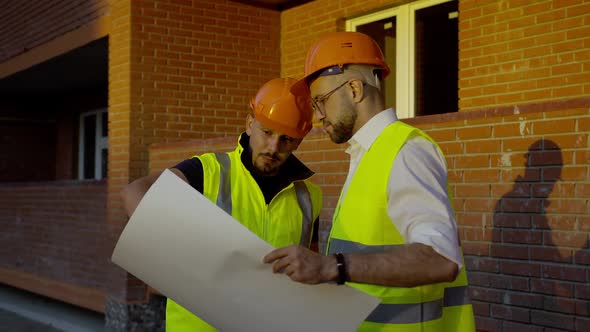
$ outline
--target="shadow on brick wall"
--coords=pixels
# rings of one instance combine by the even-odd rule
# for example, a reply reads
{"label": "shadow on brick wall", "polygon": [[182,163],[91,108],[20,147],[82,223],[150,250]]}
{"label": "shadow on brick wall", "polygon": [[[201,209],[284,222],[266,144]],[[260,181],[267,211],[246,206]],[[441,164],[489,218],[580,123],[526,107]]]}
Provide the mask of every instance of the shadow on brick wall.
{"label": "shadow on brick wall", "polygon": [[[547,213],[556,210],[549,208],[552,203],[551,197],[555,197],[555,203],[567,186],[560,188],[554,193],[556,186],[561,179],[563,160],[562,152],[558,144],[550,140],[540,139],[532,144],[524,155],[526,166],[524,173],[516,178],[510,191],[503,195],[496,205],[494,212],[492,234],[491,255],[497,262],[498,275],[490,276],[489,287],[502,293],[489,304],[490,314],[501,325],[501,330],[525,329],[549,327],[575,331],[581,322],[577,320],[588,316],[588,301],[576,300],[577,287],[585,283],[584,267],[578,264],[575,259],[577,251],[588,248],[587,240],[582,237],[568,239],[576,229],[576,217],[563,212]],[[579,239],[584,239],[584,244],[580,249]]]}

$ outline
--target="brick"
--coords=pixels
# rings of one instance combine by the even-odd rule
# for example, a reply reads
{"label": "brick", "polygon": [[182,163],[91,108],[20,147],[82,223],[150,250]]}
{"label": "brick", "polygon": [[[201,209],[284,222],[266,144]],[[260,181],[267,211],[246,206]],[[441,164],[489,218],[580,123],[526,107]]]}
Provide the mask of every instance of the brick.
{"label": "brick", "polygon": [[491,184],[491,196],[495,197],[497,196],[501,196],[504,198],[516,198],[531,197],[531,185],[527,183],[522,183],[516,182],[512,184]]}
{"label": "brick", "polygon": [[489,276],[489,284],[492,288],[527,292],[530,290],[529,283],[529,278],[525,277],[495,274]]}
{"label": "brick", "polygon": [[527,323],[530,321],[530,310],[528,309],[514,307],[510,307],[502,305],[493,304],[491,307],[491,317],[498,318],[504,320],[515,321]]}
{"label": "brick", "polygon": [[588,201],[584,199],[563,199],[561,200],[553,200],[550,205],[545,208],[545,212],[549,214],[582,214],[587,213],[588,209]]}
{"label": "brick", "polygon": [[504,323],[504,330],[507,331],[531,332],[544,332],[544,331],[543,327],[531,325],[530,323],[526,324],[522,323],[507,321],[505,322]]}
{"label": "brick", "polygon": [[541,265],[534,263],[529,263],[514,261],[500,261],[500,269],[501,273],[505,274],[514,275],[534,277],[541,277]]}
{"label": "brick", "polygon": [[485,155],[475,155],[473,156],[458,156],[454,158],[455,163],[454,166],[456,168],[482,168],[490,166],[490,160],[489,156]]}
{"label": "brick", "polygon": [[575,324],[575,330],[578,331],[583,331],[585,328],[586,330],[589,325],[590,327],[590,318],[582,317],[576,317]]}
{"label": "brick", "polygon": [[508,137],[521,136],[526,133],[530,133],[532,128],[532,123],[522,122],[520,123],[498,124],[493,127],[493,136],[499,138]]}
{"label": "brick", "polygon": [[490,277],[494,275],[489,273],[475,272],[475,271],[467,275],[470,287],[471,286],[481,286],[485,288],[487,287],[485,286],[490,286]]}
{"label": "brick", "polygon": [[519,198],[505,197],[507,198],[502,198],[500,206],[500,211],[505,212],[535,213],[541,212],[541,200],[537,199],[524,198]]}
{"label": "brick", "polygon": [[500,174],[498,170],[490,169],[468,169],[463,172],[463,178],[465,182],[496,182],[500,179]]}
{"label": "brick", "polygon": [[472,301],[473,310],[475,315],[478,316],[484,316],[489,317],[490,313],[490,304],[484,302],[476,301]]}
{"label": "brick", "polygon": [[[575,251],[574,259],[573,263],[580,265],[590,265],[590,250],[586,249],[583,249]],[[587,242],[584,248],[588,248],[588,244]]]}
{"label": "brick", "polygon": [[[544,233],[544,243],[550,243],[553,245],[561,247],[579,249],[583,248],[587,245],[588,241],[588,234],[583,234],[577,232],[573,232],[555,231],[555,230],[550,233]],[[571,230],[574,231],[573,227]]]}
{"label": "brick", "polygon": [[562,152],[559,150],[550,151],[545,150],[541,151],[535,151],[529,152],[529,166],[541,166],[556,165],[563,166],[563,161]]}
{"label": "brick", "polygon": [[501,320],[483,317],[476,316],[475,319],[476,324],[478,332],[499,331],[501,331],[502,327],[502,322]]}
{"label": "brick", "polygon": [[503,228],[501,227],[522,228],[530,228],[532,224],[531,223],[531,215],[524,213],[520,214],[510,213],[495,213],[493,219],[493,223],[494,227]]}
{"label": "brick", "polygon": [[455,188],[455,195],[458,197],[489,197],[490,189],[490,185],[486,184],[458,184]]}
{"label": "brick", "polygon": [[[523,153],[523,157],[525,157],[524,152],[526,152],[532,147],[538,144],[539,138],[537,137],[531,137],[526,136],[519,138],[506,138],[502,139],[502,143],[503,147],[502,151],[509,152],[523,152]],[[523,121],[523,124],[519,125],[519,128],[522,128],[522,134],[530,134],[530,125]]]}
{"label": "brick", "polygon": [[491,256],[500,258],[521,259],[529,259],[529,248],[526,246],[510,245],[498,244],[492,243],[490,248]]}
{"label": "brick", "polygon": [[483,257],[465,257],[465,261],[466,269],[470,271],[494,272],[499,272],[499,263],[497,260]]}
{"label": "brick", "polygon": [[497,290],[479,287],[470,287],[469,289],[470,299],[494,303],[502,303],[502,292]]}
{"label": "brick", "polygon": [[552,247],[531,247],[531,259],[538,261],[548,261],[566,263],[572,263],[572,257],[571,255],[572,251],[567,249],[557,248],[559,247],[550,246]]}
{"label": "brick", "polygon": [[464,202],[464,206],[466,211],[475,212],[486,212],[492,210],[494,205],[494,202],[488,199],[479,199],[473,198],[475,199],[465,199]]}
{"label": "brick", "polygon": [[465,145],[465,153],[486,153],[497,152],[499,148],[501,142],[490,140],[487,141],[478,141],[474,142],[470,141],[464,143]]}
{"label": "brick", "polygon": [[590,300],[590,286],[588,285],[584,285],[576,284],[575,287],[575,298],[580,299]]}
{"label": "brick", "polygon": [[503,303],[522,307],[539,309],[543,307],[543,295],[525,293],[523,292],[505,292],[503,297],[504,301]]}
{"label": "brick", "polygon": [[466,228],[465,230],[464,228],[464,235],[463,239],[466,241],[491,241],[492,239],[492,232],[491,230],[479,229]]}
{"label": "brick", "polygon": [[570,299],[555,297],[544,297],[544,309],[548,311],[564,313],[565,314],[576,314],[576,302],[574,299]]}
{"label": "brick", "polygon": [[590,184],[584,183],[576,183],[574,186],[575,189],[573,191],[575,197],[590,197]]}
{"label": "brick", "polygon": [[560,179],[564,181],[583,181],[587,179],[587,175],[588,167],[582,166],[566,166],[562,168],[549,168],[543,169],[543,176],[546,181],[555,181]]}
{"label": "brick", "polygon": [[456,217],[460,225],[475,226],[484,228],[485,227],[489,227],[491,219],[487,214],[473,213],[463,213],[457,212]]}
{"label": "brick", "polygon": [[520,168],[508,169],[501,169],[500,172],[501,176],[501,180],[505,182],[508,181],[516,181],[521,182],[526,181],[530,182],[535,181],[540,181],[541,177],[541,168],[529,168],[524,169]]}
{"label": "brick", "polygon": [[565,119],[557,120],[550,121],[545,121],[535,122],[533,125],[533,133],[536,135],[541,135],[545,134],[558,133],[571,132],[575,131],[575,119]]}
{"label": "brick", "polygon": [[555,313],[551,313],[544,311],[531,310],[531,323],[535,324],[548,327],[552,327],[571,330],[574,328],[574,318],[571,316]]}
{"label": "brick", "polygon": [[575,313],[580,316],[589,316],[590,312],[590,302],[582,300],[575,300],[576,305],[576,309]]}
{"label": "brick", "polygon": [[531,279],[530,285],[531,287],[531,292],[559,296],[568,298],[573,297],[574,293],[574,287],[573,283],[571,283],[560,281],[544,279]]}
{"label": "brick", "polygon": [[587,280],[586,273],[586,269],[582,267],[569,266],[567,265],[562,264],[558,265],[542,265],[542,276],[545,278],[561,280],[565,281],[586,282]]}
{"label": "brick", "polygon": [[478,127],[460,128],[456,130],[457,139],[462,140],[480,139],[485,138],[490,138],[491,136],[492,130],[490,126],[483,127]]}
{"label": "brick", "polygon": [[575,230],[577,222],[575,216],[563,215],[538,215],[532,216],[532,222],[534,228],[543,229],[566,230]]}
{"label": "brick", "polygon": [[465,241],[462,243],[463,253],[465,255],[487,256],[490,254],[490,245],[485,243],[480,243]]}

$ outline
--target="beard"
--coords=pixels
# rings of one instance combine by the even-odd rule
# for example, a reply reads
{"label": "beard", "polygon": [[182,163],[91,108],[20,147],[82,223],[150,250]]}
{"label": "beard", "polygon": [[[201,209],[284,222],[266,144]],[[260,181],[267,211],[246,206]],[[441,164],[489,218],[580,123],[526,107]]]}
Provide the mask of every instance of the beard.
{"label": "beard", "polygon": [[[275,155],[264,153],[260,153],[254,162],[253,169],[256,174],[263,176],[272,176],[277,174],[281,165],[280,159]],[[272,161],[266,160],[264,157],[272,158]]]}
{"label": "beard", "polygon": [[348,141],[353,135],[353,128],[358,116],[356,112],[350,108],[346,108],[336,121],[332,123],[332,122],[328,123],[332,126],[332,131],[328,133],[331,139],[335,143],[340,144]]}

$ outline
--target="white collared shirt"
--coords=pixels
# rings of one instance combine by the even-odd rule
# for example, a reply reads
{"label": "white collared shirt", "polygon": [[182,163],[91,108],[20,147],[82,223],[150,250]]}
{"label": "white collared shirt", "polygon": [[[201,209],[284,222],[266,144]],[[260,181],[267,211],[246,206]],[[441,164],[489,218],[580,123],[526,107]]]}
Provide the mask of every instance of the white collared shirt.
{"label": "white collared shirt", "polygon": [[[388,215],[407,243],[420,243],[431,246],[438,253],[457,264],[461,269],[462,263],[459,246],[457,229],[453,210],[447,192],[447,174],[446,163],[443,156],[434,144],[421,137],[416,137],[408,140],[400,150],[391,169],[387,187],[387,193],[388,197],[387,210]],[[379,113],[369,120],[349,141],[350,146],[344,151],[350,155],[350,165],[349,172],[342,191],[342,200],[345,196],[351,179],[365,153],[388,125],[398,120],[393,109],[390,108]]]}

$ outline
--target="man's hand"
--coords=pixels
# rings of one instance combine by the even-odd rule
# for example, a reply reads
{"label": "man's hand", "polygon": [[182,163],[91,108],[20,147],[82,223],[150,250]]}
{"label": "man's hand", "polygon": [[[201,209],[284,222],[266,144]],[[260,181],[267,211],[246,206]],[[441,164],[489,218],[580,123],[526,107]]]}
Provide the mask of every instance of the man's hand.
{"label": "man's hand", "polygon": [[294,281],[306,284],[316,284],[336,280],[338,275],[335,258],[331,256],[324,256],[310,250],[302,246],[294,245],[292,246],[276,249],[271,252],[264,257],[263,262],[269,264],[273,263],[273,273],[285,273]]}

